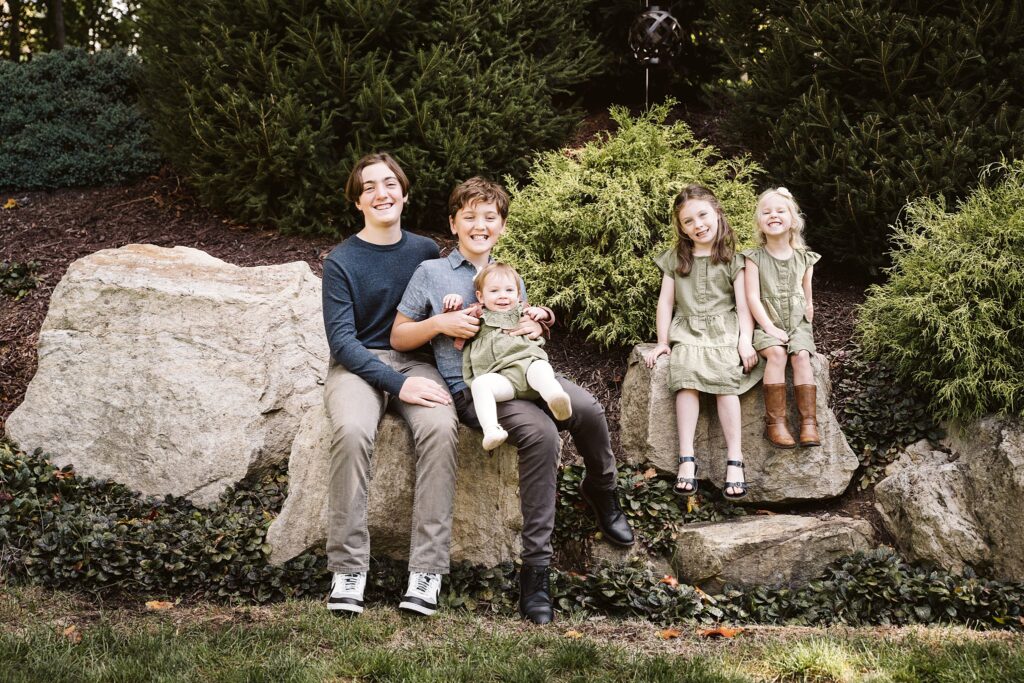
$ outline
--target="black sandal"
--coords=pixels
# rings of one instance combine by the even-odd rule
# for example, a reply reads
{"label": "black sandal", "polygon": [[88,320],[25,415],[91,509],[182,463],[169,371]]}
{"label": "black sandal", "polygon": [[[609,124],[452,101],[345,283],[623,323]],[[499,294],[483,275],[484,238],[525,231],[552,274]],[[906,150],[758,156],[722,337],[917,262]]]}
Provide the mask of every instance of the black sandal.
{"label": "black sandal", "polygon": [[[698,483],[695,477],[697,469],[695,456],[684,456],[680,455],[678,458],[678,464],[682,464],[688,462],[694,462],[694,478],[677,477],[675,486],[673,486],[673,492],[678,496],[686,498],[691,497],[697,493]],[[679,488],[680,483],[692,487],[688,489],[683,489]]]}
{"label": "black sandal", "polygon": [[[747,495],[747,485],[745,481],[741,482],[735,482],[725,481],[725,485],[722,491],[723,495],[726,499],[735,500],[743,498]],[[726,463],[727,467],[732,466],[742,469],[745,467],[743,461],[727,460]],[[740,490],[740,492],[731,494],[726,491],[731,488]]]}

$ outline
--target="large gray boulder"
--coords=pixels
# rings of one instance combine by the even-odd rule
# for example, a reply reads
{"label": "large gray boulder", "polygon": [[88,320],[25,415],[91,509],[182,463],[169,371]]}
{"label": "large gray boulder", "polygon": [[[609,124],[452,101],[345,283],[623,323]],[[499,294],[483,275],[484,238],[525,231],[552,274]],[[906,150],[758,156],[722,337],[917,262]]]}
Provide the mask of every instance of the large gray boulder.
{"label": "large gray boulder", "polygon": [[[517,493],[518,467],[516,452],[512,446],[503,446],[490,455],[481,449],[479,433],[460,425],[458,452],[459,461],[455,495],[451,552],[451,561],[490,566],[516,559],[521,549],[520,536],[522,521]],[[310,409],[303,419],[289,458],[289,494],[279,515],[270,526],[266,538],[272,548],[270,563],[281,564],[310,548],[323,547],[326,540],[327,490],[331,430],[326,410],[319,404]],[[415,471],[415,458],[411,435],[404,421],[387,413],[380,425],[373,456],[373,475],[369,491],[368,523],[372,553],[399,559],[408,559]]]}
{"label": "large gray boulder", "polygon": [[[773,447],[764,437],[764,409],[762,388],[759,384],[740,397],[743,424],[742,444],[749,494],[745,500],[752,503],[785,503],[833,498],[845,492],[858,465],[858,459],[850,448],[828,403],[830,384],[827,360],[819,354],[812,358],[817,388],[817,413],[821,446],[786,450]],[[622,392],[620,419],[621,441],[629,462],[636,464],[651,462],[659,471],[675,474],[677,470],[678,435],[673,394],[667,388],[668,357],[663,355],[653,369],[646,368],[642,355],[654,345],[644,344],[635,347],[630,355]],[[721,489],[724,480],[727,449],[718,419],[714,396],[702,395],[695,442],[699,478]],[[799,421],[790,379],[788,402],[791,430],[798,429]]]}
{"label": "large gray boulder", "polygon": [[232,265],[194,249],[133,245],[98,252],[73,263],[54,291],[38,342],[38,369],[21,404],[6,421],[7,435],[25,449],[44,448],[58,465],[72,464],[82,475],[113,479],[143,494],[184,496],[201,506],[215,502],[220,493],[256,469],[286,458],[304,412],[320,400],[328,353],[321,312],[320,281],[305,262],[246,268]]}
{"label": "large gray boulder", "polygon": [[970,423],[951,426],[947,437],[939,449],[932,449],[925,443],[916,444],[891,467],[890,476],[876,486],[876,506],[888,531],[892,534],[900,550],[910,559],[930,561],[957,573],[968,566],[978,569],[991,569],[994,575],[1005,580],[1024,581],[1024,544],[1020,540],[1019,524],[1024,517],[1024,424],[1019,419],[990,416]]}
{"label": "large gray boulder", "polygon": [[672,565],[679,579],[708,591],[719,591],[726,584],[738,586],[765,585],[777,586],[809,580],[819,575],[829,563],[859,550],[867,550],[873,547],[873,533],[869,522],[860,519],[828,516],[821,518],[787,515],[756,515],[723,522],[686,525],[678,537]]}

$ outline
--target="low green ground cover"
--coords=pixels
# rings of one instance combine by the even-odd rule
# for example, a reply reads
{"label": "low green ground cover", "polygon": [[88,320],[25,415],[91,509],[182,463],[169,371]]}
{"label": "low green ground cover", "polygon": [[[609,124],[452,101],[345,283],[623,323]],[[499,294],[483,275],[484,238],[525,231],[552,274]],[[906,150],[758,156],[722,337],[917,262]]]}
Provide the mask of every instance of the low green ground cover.
{"label": "low green ground cover", "polygon": [[[328,575],[322,550],[308,552],[281,566],[268,565],[264,534],[285,496],[287,477],[280,469],[239,485],[210,510],[199,510],[183,499],[144,499],[117,484],[77,476],[70,468],[57,469],[40,454],[26,454],[0,441],[0,570],[10,582],[84,591],[103,597],[187,598],[253,604],[302,597],[320,598],[326,593]],[[827,625],[947,623],[998,629],[1021,629],[1024,585],[954,574],[905,563],[890,549],[883,548],[834,562],[818,579],[798,587],[729,589],[712,596],[656,574],[639,559],[621,566],[599,566],[588,573],[554,572],[553,598],[563,614],[642,618],[658,624],[733,622],[737,623]],[[516,568],[510,564],[488,569],[454,566],[441,598],[448,608],[515,614]],[[699,512],[668,511],[662,484],[644,472],[625,470],[619,478],[629,490],[623,500],[642,538],[651,533],[654,547],[666,546],[651,511],[671,525],[728,513],[714,502]],[[401,592],[405,577],[403,564],[383,560],[375,565],[366,599],[383,603]],[[581,530],[583,522],[562,520],[562,534]],[[564,517],[589,515],[572,505],[562,510]],[[561,471],[564,479],[578,478],[578,471],[570,467]]]}

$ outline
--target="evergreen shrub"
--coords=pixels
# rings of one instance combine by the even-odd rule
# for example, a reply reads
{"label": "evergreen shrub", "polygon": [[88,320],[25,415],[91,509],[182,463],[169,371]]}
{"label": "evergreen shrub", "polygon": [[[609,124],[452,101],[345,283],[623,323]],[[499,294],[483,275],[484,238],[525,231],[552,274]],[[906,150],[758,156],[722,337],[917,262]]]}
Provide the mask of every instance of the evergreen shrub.
{"label": "evergreen shrub", "polygon": [[732,68],[732,100],[726,111],[730,134],[745,141],[769,170],[773,181],[791,188],[808,216],[808,235],[811,246],[854,268],[875,270],[886,265],[889,235],[902,207],[912,198],[940,194],[962,198],[974,186],[978,169],[1002,154],[1014,159],[1024,154],[1024,6],[1019,0],[900,2],[889,0],[783,0],[765,5],[755,34],[733,30],[758,15],[748,0],[711,0],[722,9],[716,15]]}
{"label": "evergreen shrub", "polygon": [[0,163],[0,187],[24,189],[49,189],[63,187],[119,183],[154,171],[161,163],[150,130],[138,107],[139,59],[121,50],[113,49],[90,54],[81,49],[74,48],[40,55],[25,63],[0,61]]}
{"label": "evergreen shrub", "polygon": [[863,348],[867,355],[889,365],[900,379],[918,387],[931,399],[931,409],[940,418],[970,419],[990,412],[1024,416],[1024,160],[989,168],[993,186],[981,185],[951,212],[943,199],[922,198],[907,205],[905,220],[896,226],[889,281],[872,287],[859,313],[857,326]]}
{"label": "evergreen shrub", "polygon": [[569,325],[605,347],[633,344],[655,338],[655,304],[662,275],[652,259],[676,243],[670,220],[672,203],[679,190],[690,182],[705,185],[715,193],[737,234],[738,244],[751,244],[755,196],[752,179],[760,169],[746,158],[721,159],[713,147],[696,139],[685,122],[664,123],[674,102],[668,100],[633,119],[624,107],[612,107],[611,116],[618,128],[577,149],[541,153],[530,169],[530,182],[521,188],[508,178],[512,200],[506,235],[496,249],[496,256],[515,265],[527,283],[531,300],[560,309],[569,315]]}
{"label": "evergreen shrub", "polygon": [[551,3],[544,0],[498,0],[486,4],[470,0],[399,0],[310,3],[271,0],[153,0],[142,7],[140,48],[149,84],[147,100],[162,148],[204,201],[238,219],[269,224],[291,232],[348,233],[362,225],[341,192],[352,163],[366,152],[390,150],[409,175],[413,185],[405,215],[406,225],[443,224],[447,196],[455,183],[476,174],[520,176],[526,169],[530,151],[560,144],[579,118],[579,112],[567,104],[571,91],[597,73],[604,64],[595,40],[580,22],[592,0]]}

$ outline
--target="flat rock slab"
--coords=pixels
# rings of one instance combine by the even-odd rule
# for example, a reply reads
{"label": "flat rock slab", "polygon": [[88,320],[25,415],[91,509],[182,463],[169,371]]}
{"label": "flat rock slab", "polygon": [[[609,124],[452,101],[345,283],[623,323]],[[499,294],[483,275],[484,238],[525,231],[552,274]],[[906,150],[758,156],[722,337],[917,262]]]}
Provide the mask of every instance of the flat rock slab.
{"label": "flat rock slab", "polygon": [[876,506],[888,531],[892,534],[899,549],[908,559],[929,561],[953,572],[961,572],[967,567],[988,572],[1003,580],[1024,581],[1024,545],[1021,541],[1020,525],[1024,515],[1024,421],[1012,418],[990,416],[969,423],[953,425],[948,430],[949,435],[937,449],[924,442],[912,445],[886,472],[890,475],[876,486]]}
{"label": "flat rock slab", "polygon": [[38,337],[38,370],[27,389],[25,399],[6,422],[8,436],[26,450],[42,448],[61,466],[71,464],[83,475],[112,479],[146,495],[181,495],[200,505],[213,504],[222,492],[254,470],[286,458],[304,411],[319,400],[329,355],[322,321],[320,281],[305,262],[243,269],[191,248],[130,245],[98,252],[72,263],[52,294],[49,310]]}
{"label": "flat rock slab", "polygon": [[[828,405],[830,385],[827,361],[819,354],[812,358],[817,388],[817,414],[821,446],[808,448],[780,449],[771,445],[764,436],[764,409],[762,384],[756,386],[740,397],[742,420],[742,445],[749,492],[746,503],[789,503],[833,498],[845,492],[859,464]],[[651,463],[660,472],[677,473],[678,436],[674,397],[667,387],[668,356],[660,357],[654,368],[646,368],[642,355],[654,345],[644,344],[635,347],[630,355],[622,392],[620,425],[622,446],[631,464]],[[702,394],[695,443],[699,479],[720,489],[724,481],[727,449],[717,414],[714,397]],[[790,425],[795,434],[799,424],[791,380],[787,380]]]}
{"label": "flat rock slab", "polygon": [[[480,434],[464,426],[459,426],[458,465],[451,547],[451,562],[468,562],[475,565],[492,566],[518,558],[521,548],[520,536],[522,525],[518,494],[518,459],[514,447],[502,446],[489,456],[481,447]],[[289,494],[279,515],[270,526],[266,538],[272,548],[270,563],[281,564],[311,548],[323,547],[326,541],[327,495],[331,430],[326,410],[320,403],[309,410],[303,419],[289,458]],[[387,413],[380,425],[373,455],[373,475],[369,491],[368,524],[371,540],[371,554],[408,560],[415,475],[415,458],[412,437],[404,421]]]}
{"label": "flat rock slab", "polygon": [[756,515],[723,522],[687,525],[680,533],[672,559],[672,565],[679,579],[708,591],[719,591],[727,584],[738,586],[768,585],[777,586],[809,580],[819,576],[827,565],[844,556],[873,547],[873,532],[867,520],[841,517],[820,518],[788,515]]}

